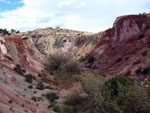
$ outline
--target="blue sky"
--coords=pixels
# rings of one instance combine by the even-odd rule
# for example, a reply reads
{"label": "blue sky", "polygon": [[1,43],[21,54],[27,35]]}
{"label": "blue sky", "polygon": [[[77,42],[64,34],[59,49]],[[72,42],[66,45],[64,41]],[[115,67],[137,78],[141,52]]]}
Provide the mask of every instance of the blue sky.
{"label": "blue sky", "polygon": [[6,11],[7,10],[8,11],[16,9],[18,7],[22,7],[23,5],[22,1],[20,0],[0,0],[0,11]]}
{"label": "blue sky", "polygon": [[0,28],[5,28],[10,29],[14,28],[23,31],[32,30],[37,28],[54,27],[59,26],[63,28],[85,31],[93,32],[97,32],[110,28],[113,24],[116,18],[116,17],[124,15],[134,14],[145,13],[143,12],[149,13],[150,11],[150,0],[0,0]]}

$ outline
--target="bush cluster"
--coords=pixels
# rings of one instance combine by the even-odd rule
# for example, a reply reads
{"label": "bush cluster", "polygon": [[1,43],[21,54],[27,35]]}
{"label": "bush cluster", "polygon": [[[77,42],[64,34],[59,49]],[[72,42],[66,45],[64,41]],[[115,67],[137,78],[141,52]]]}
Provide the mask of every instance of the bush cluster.
{"label": "bush cluster", "polygon": [[72,58],[71,57],[71,56],[63,54],[64,53],[55,53],[57,54],[49,55],[48,59],[47,59],[45,64],[45,68],[50,74],[52,73],[58,75],[58,77],[63,78],[61,79],[66,78],[64,79],[68,78],[68,79],[72,78],[73,75],[79,74],[81,70],[80,69],[79,63]]}
{"label": "bush cluster", "polygon": [[46,97],[50,102],[54,102],[57,98],[58,100],[58,97],[56,93],[48,93],[47,92]]}
{"label": "bush cluster", "polygon": [[41,81],[37,83],[36,88],[40,90],[44,90],[44,85]]}
{"label": "bush cluster", "polygon": [[31,74],[27,74],[26,76],[25,74],[25,81],[29,83],[32,83],[34,81],[32,80],[36,78]]}
{"label": "bush cluster", "polygon": [[87,57],[88,61],[88,63],[93,63],[95,61],[95,57],[93,55],[89,54]]}
{"label": "bush cluster", "polygon": [[24,75],[26,71],[22,69],[20,65],[18,64],[14,67],[14,71],[15,71],[19,74],[23,76],[24,76]]}
{"label": "bush cluster", "polygon": [[[134,80],[128,77],[118,76],[114,77],[109,80],[105,81],[104,77],[94,76],[90,75],[89,72],[87,73],[83,73],[86,74],[79,77],[79,78],[82,83],[83,88],[86,93],[89,96],[83,97],[81,97],[77,94],[74,95],[67,100],[62,106],[55,104],[50,105],[49,107],[53,107],[53,110],[59,113],[84,113],[82,112],[91,113],[150,113],[150,96],[147,89],[142,86],[138,85],[137,84]],[[80,67],[78,63],[69,56],[62,54],[58,53],[56,54],[50,55],[45,64],[45,68],[49,73],[53,73],[55,77],[56,73],[62,81],[62,79],[66,82],[67,79],[74,77],[71,75],[81,74],[80,71]],[[141,74],[146,75],[150,74],[150,68],[148,65],[147,67],[139,68],[136,72],[137,74]],[[46,97],[49,101],[54,103],[57,98],[58,100],[58,96],[54,93],[49,93],[45,95],[47,96]],[[94,56],[88,56],[88,63],[93,63],[95,59]],[[124,75],[129,76],[131,72],[130,70]],[[118,58],[117,62],[121,62],[123,58]]]}
{"label": "bush cluster", "polygon": [[6,30],[8,29],[0,29],[0,34],[5,35],[11,35],[11,33],[8,33],[10,32]]}
{"label": "bush cluster", "polygon": [[139,75],[150,75],[150,66],[145,66],[147,67],[140,67],[136,70],[136,74]]}
{"label": "bush cluster", "polygon": [[90,113],[149,113],[150,111],[150,99],[148,94],[146,90],[140,86],[137,86],[131,78],[125,77],[117,76],[104,83],[103,87],[98,90],[90,95],[90,105],[89,110],[90,108]]}

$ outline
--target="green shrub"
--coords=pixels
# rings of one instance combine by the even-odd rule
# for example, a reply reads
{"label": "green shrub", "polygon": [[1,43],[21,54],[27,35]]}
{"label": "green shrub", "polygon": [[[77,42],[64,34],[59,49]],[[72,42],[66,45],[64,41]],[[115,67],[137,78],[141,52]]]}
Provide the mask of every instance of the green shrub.
{"label": "green shrub", "polygon": [[149,75],[150,73],[150,66],[145,66],[147,67],[140,67],[135,71],[137,75],[141,75],[139,74],[144,75]]}
{"label": "green shrub", "polygon": [[141,60],[139,59],[137,60],[134,62],[133,61],[133,65],[136,65],[141,63]]}
{"label": "green shrub", "polygon": [[93,63],[95,61],[95,57],[93,55],[89,54],[87,57],[88,63]]}
{"label": "green shrub", "polygon": [[31,99],[36,102],[37,101],[37,97],[33,96]]}
{"label": "green shrub", "polygon": [[122,59],[123,58],[119,57],[116,62],[118,63],[122,61]]}
{"label": "green shrub", "polygon": [[77,111],[73,108],[75,107],[71,106],[68,105],[64,107],[63,110],[64,113],[77,113]]}
{"label": "green shrub", "polygon": [[102,90],[106,91],[104,90],[108,91],[107,90],[110,92],[110,96],[112,96],[112,98],[115,98],[115,96],[118,96],[120,92],[121,89],[124,88],[128,88],[133,85],[134,85],[134,81],[131,79],[127,77],[125,77],[117,76],[113,78],[105,83],[104,84],[104,89]]}
{"label": "green shrub", "polygon": [[29,85],[28,88],[31,89],[34,87],[31,85]]}
{"label": "green shrub", "polygon": [[48,93],[47,92],[46,97],[50,102],[54,102],[55,100],[59,98],[56,93]]}
{"label": "green shrub", "polygon": [[56,105],[52,105],[54,106],[52,107],[55,112],[58,113],[62,113],[62,111],[59,105],[55,104]]}
{"label": "green shrub", "polygon": [[51,90],[55,89],[55,87],[50,85],[48,85],[44,87],[46,88],[44,89],[50,89]]}
{"label": "green shrub", "polygon": [[44,85],[41,81],[37,83],[36,88],[40,90],[44,90]]}
{"label": "green shrub", "polygon": [[0,29],[0,34],[5,35],[11,35],[9,31],[6,30],[8,29]]}
{"label": "green shrub", "polygon": [[139,86],[136,85],[132,79],[125,77],[118,76],[111,79],[104,84],[103,88],[99,90],[99,92],[93,94],[91,101],[90,111],[93,113],[149,113],[150,111],[150,99],[147,92],[143,87]]}
{"label": "green shrub", "polygon": [[28,75],[25,75],[25,81],[29,83],[32,83],[33,82],[34,76],[30,74],[26,74]]}
{"label": "green shrub", "polygon": [[15,71],[19,74],[23,76],[24,76],[24,74],[26,71],[22,69],[20,65],[18,64],[17,64],[14,69],[14,71]]}
{"label": "green shrub", "polygon": [[82,55],[79,59],[79,62],[83,62],[85,59]]}
{"label": "green shrub", "polygon": [[150,66],[146,66],[148,67],[144,67],[142,73],[143,75],[147,75],[150,74]]}
{"label": "green shrub", "polygon": [[66,100],[64,108],[64,113],[78,113],[79,111],[83,111],[81,110],[85,107],[82,107],[86,105],[85,104],[87,101],[87,97],[83,97],[78,95],[80,94],[75,94],[77,93],[73,94],[68,100]]}
{"label": "green shrub", "polygon": [[141,74],[142,71],[142,67],[140,67],[135,71],[137,75]]}

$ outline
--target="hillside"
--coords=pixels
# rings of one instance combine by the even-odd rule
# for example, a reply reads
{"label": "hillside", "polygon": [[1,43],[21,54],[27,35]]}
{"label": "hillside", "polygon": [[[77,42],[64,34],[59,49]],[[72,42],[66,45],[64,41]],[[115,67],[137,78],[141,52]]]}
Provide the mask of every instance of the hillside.
{"label": "hillside", "polygon": [[31,98],[35,95],[42,92],[39,90],[32,90],[28,88],[30,84],[30,83],[26,81],[27,77],[27,76],[32,77],[29,75],[34,75],[38,82],[38,74],[41,73],[42,68],[43,70],[43,65],[38,57],[36,48],[35,48],[33,43],[31,39],[26,40],[22,40],[21,37],[0,37],[0,68],[1,66],[0,73],[0,113],[27,113],[25,112],[32,113],[49,113],[50,110],[47,109],[48,103],[44,102],[38,102],[38,107],[37,104]]}
{"label": "hillside", "polygon": [[[25,112],[32,113],[46,113],[53,112],[48,108],[49,104],[47,99],[40,96],[50,93],[59,91],[55,90],[51,90],[46,88],[42,89],[37,89],[39,83],[41,83],[40,88],[43,83],[44,87],[48,86],[50,80],[53,84],[53,77],[49,75],[48,79],[43,73],[44,68],[43,63],[45,58],[50,54],[61,52],[68,54],[78,59],[82,56],[85,56],[94,46],[97,40],[100,40],[101,33],[94,38],[91,38],[92,33],[86,33],[77,31],[58,29],[39,29],[32,32],[20,33],[15,36],[2,35],[0,38],[0,63],[1,67],[0,72],[1,73],[0,80],[0,90],[1,88],[0,97],[1,95],[0,104],[0,113],[27,113]],[[60,92],[61,94],[61,89]]]}
{"label": "hillside", "polygon": [[[149,67],[150,61],[149,56],[150,58],[150,50],[149,52],[150,44],[150,15],[148,14],[145,14],[141,15],[130,15],[118,17],[115,22],[112,28],[105,31],[105,34],[101,39],[96,45],[95,48],[89,53],[95,57],[95,61],[90,64],[85,64],[89,67],[94,70],[95,73],[98,73],[105,76],[111,77],[117,75],[131,76],[143,78],[147,78],[150,73]],[[141,72],[137,72],[141,67]],[[146,71],[145,73],[142,71]]]}
{"label": "hillside", "polygon": [[[150,14],[143,14],[141,15],[129,15],[118,17],[114,23],[113,27],[103,32],[100,32],[96,34],[91,33],[57,28],[55,29],[51,28],[37,29],[33,31],[14,34],[10,36],[3,34],[0,37],[0,100],[0,113],[54,113],[54,111],[58,113],[99,113],[99,109],[104,113],[128,113],[133,107],[133,112],[137,111],[137,113],[150,113],[150,103],[148,100],[149,95],[147,90],[149,85],[150,75],[150,21]],[[64,102],[70,99],[71,98],[69,105]],[[141,85],[133,83],[135,79],[137,83],[141,83]],[[139,106],[135,106],[135,100]],[[111,101],[113,106],[109,107]],[[145,105],[142,110],[141,105]],[[138,88],[139,92],[134,89]],[[111,98],[107,98],[108,94]],[[65,111],[61,112],[62,108]],[[114,90],[113,95],[111,91]],[[128,92],[126,94],[121,92]],[[120,101],[122,105],[120,108]],[[135,78],[133,80],[129,78]],[[129,101],[133,101],[130,104]],[[147,89],[145,90],[145,85]]]}
{"label": "hillside", "polygon": [[101,33],[95,35],[91,33],[87,32],[85,32],[70,30],[57,28],[55,29],[51,28],[48,28],[44,29],[39,29],[29,32],[19,34],[24,37],[27,37],[32,39],[35,45],[40,52],[43,56],[47,56],[47,55],[56,53],[57,52],[62,52],[68,54],[72,54],[70,55],[78,59],[81,57],[83,57],[91,51],[91,50],[100,39],[102,34],[102,32],[99,32]]}

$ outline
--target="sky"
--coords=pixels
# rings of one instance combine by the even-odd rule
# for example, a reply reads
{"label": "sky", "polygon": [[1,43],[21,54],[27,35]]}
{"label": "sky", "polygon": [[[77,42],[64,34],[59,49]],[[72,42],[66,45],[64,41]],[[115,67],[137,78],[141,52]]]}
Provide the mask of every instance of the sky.
{"label": "sky", "polygon": [[150,0],[0,0],[0,28],[5,28],[9,30],[14,29],[22,31],[28,31],[33,30],[39,28],[43,28],[52,27],[54,28],[58,26],[62,28],[92,32],[99,32],[107,29],[112,27],[115,20],[118,16],[134,14],[145,13],[150,13]]}

